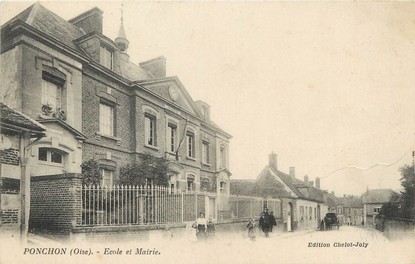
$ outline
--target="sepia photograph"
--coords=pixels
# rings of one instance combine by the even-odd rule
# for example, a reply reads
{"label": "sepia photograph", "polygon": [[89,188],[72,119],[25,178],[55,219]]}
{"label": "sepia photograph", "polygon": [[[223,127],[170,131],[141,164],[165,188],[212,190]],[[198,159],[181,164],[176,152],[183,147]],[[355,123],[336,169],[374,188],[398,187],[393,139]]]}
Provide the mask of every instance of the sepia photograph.
{"label": "sepia photograph", "polygon": [[307,264],[415,264],[415,3],[411,1],[135,1],[131,0],[87,1],[7,1],[0,1],[0,264],[29,263],[103,263],[266,264],[270,263]]}

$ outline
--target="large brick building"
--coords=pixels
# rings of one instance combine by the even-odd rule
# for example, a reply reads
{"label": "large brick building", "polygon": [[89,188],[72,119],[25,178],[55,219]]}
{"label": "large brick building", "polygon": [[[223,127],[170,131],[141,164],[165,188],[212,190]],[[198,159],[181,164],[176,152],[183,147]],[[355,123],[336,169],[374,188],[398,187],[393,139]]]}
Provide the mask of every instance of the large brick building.
{"label": "large brick building", "polygon": [[116,184],[121,166],[140,162],[140,155],[145,154],[167,158],[170,166],[175,172],[170,178],[170,188],[175,191],[203,190],[229,193],[229,141],[231,136],[210,120],[210,105],[201,101],[194,101],[178,78],[166,76],[166,60],[163,56],[137,64],[132,63],[127,52],[129,44],[122,22],[118,36],[114,41],[103,34],[103,13],[99,8],[94,8],[68,21],[48,10],[37,2],[6,23],[1,28],[1,81],[0,100],[12,109],[19,111],[36,120],[46,128],[46,136],[33,143],[30,155],[31,162],[30,173],[31,177],[81,172],[81,163],[93,159],[99,162],[105,184]]}

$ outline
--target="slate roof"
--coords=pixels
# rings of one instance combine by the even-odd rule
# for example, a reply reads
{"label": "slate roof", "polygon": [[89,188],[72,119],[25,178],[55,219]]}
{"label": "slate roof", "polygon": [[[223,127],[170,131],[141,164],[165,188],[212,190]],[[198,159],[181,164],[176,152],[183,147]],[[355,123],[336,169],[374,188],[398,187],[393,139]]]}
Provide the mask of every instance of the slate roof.
{"label": "slate roof", "polygon": [[396,194],[397,193],[390,189],[373,189],[375,190],[370,190],[364,193],[361,197],[364,204],[367,203],[385,203],[389,202],[394,194]]}
{"label": "slate roof", "polygon": [[333,207],[337,207],[337,198],[333,195],[329,193],[325,196],[325,201],[328,206],[328,207],[333,208]]}
{"label": "slate roof", "polygon": [[1,118],[0,118],[2,125],[11,125],[32,131],[33,133],[42,134],[46,129],[43,125],[34,120],[20,112],[13,110],[3,103],[0,102],[0,114]]}
{"label": "slate roof", "polygon": [[80,52],[82,51],[75,45],[74,40],[84,35],[81,29],[70,23],[47,9],[37,2],[10,20],[7,24],[17,20],[20,20],[46,34],[64,44]]}
{"label": "slate roof", "polygon": [[363,207],[362,199],[358,197],[354,197],[348,200],[348,206],[352,208],[359,208]]}
{"label": "slate roof", "polygon": [[[44,7],[38,2],[37,2],[10,20],[2,26],[2,35],[4,30],[9,25],[15,21],[19,20],[27,24],[77,52],[84,57],[89,57],[77,44],[79,39],[85,38],[89,34],[95,34],[111,42],[116,46],[114,41],[99,33],[91,33],[85,34],[85,32],[70,22],[62,18]],[[119,64],[119,68],[113,70],[115,72],[134,83],[135,82],[157,80],[151,73],[140,66],[129,61],[128,62]],[[232,137],[213,122],[208,122],[213,128],[229,137]],[[177,77],[166,77],[163,79],[173,78]],[[193,99],[190,103],[194,104]],[[83,14],[90,12],[89,10]],[[190,98],[190,94],[186,96]],[[125,35],[125,32],[120,32]]]}

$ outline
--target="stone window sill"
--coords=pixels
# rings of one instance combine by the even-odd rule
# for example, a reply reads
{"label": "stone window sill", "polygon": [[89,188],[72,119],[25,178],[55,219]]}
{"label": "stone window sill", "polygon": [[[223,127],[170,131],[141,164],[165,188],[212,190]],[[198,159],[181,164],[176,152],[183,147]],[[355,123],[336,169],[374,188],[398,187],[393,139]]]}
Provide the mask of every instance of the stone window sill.
{"label": "stone window sill", "polygon": [[155,150],[159,150],[159,148],[155,146],[146,144],[144,146],[151,149]]}
{"label": "stone window sill", "polygon": [[94,137],[98,140],[102,139],[101,138],[101,137],[116,141],[118,146],[121,145],[122,140],[121,139],[121,138],[109,135],[103,134],[99,132],[96,132],[96,137]]}
{"label": "stone window sill", "polygon": [[186,158],[189,160],[196,161],[196,159],[192,157],[187,156]]}

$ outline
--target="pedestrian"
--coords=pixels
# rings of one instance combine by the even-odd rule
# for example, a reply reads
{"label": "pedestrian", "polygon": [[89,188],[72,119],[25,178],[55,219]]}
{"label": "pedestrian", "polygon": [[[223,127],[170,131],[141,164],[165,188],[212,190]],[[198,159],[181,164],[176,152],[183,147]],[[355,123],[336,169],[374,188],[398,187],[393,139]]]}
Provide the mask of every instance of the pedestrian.
{"label": "pedestrian", "polygon": [[215,236],[215,226],[213,222],[211,216],[210,218],[207,225],[207,235],[208,239],[212,240]]}
{"label": "pedestrian", "polygon": [[262,214],[260,218],[259,224],[261,228],[265,235],[265,237],[269,237],[270,223],[270,215],[267,208],[265,208],[265,210]]}
{"label": "pedestrian", "polygon": [[196,242],[197,240],[196,233],[197,235],[197,223],[195,222],[190,222],[186,225],[186,229],[187,239],[192,242]]}
{"label": "pedestrian", "polygon": [[270,216],[270,232],[272,232],[273,228],[274,225],[276,228],[277,224],[273,211],[272,213],[271,211]]}
{"label": "pedestrian", "polygon": [[248,237],[249,237],[251,241],[255,241],[256,240],[255,231],[255,221],[256,220],[252,219],[248,222],[247,226],[248,230]]}
{"label": "pedestrian", "polygon": [[172,240],[173,236],[172,231],[171,233],[169,225],[166,225],[164,230],[163,237],[164,239],[168,240]]}
{"label": "pedestrian", "polygon": [[207,227],[207,222],[205,218],[204,213],[200,213],[199,218],[198,217],[196,221],[197,225],[197,230],[196,237],[197,235],[197,240],[201,241],[206,239]]}

